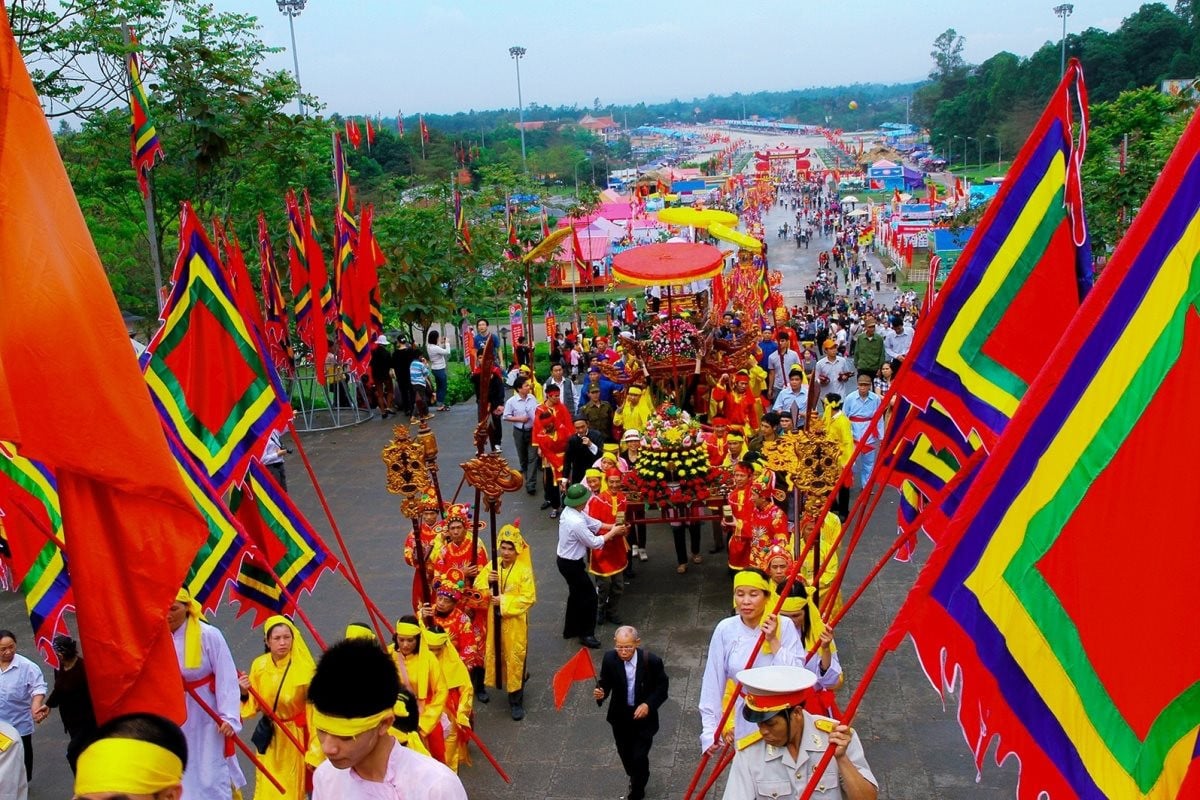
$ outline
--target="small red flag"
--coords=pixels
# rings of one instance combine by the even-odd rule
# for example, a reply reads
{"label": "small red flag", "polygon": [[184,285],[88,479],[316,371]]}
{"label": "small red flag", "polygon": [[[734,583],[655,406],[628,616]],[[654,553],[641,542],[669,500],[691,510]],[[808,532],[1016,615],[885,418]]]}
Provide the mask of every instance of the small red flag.
{"label": "small red flag", "polygon": [[595,680],[596,674],[587,648],[580,648],[579,652],[565,663],[563,667],[554,674],[552,681],[556,709],[561,710],[572,683],[588,679]]}
{"label": "small red flag", "polygon": [[423,115],[419,115],[419,126],[421,138],[424,143],[429,143],[430,139],[429,130],[423,118]]}
{"label": "small red flag", "polygon": [[375,131],[372,125],[370,118],[365,119],[366,136],[368,148],[375,143]]}
{"label": "small red flag", "polygon": [[346,138],[356,150],[360,148],[362,136],[355,119],[346,119],[345,124]]}

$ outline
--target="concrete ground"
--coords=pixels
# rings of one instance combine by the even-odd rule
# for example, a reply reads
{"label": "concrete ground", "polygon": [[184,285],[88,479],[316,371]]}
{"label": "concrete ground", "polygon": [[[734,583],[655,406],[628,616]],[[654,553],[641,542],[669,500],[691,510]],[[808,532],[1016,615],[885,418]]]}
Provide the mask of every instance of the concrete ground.
{"label": "concrete ground", "polygon": [[[500,518],[503,523],[517,517],[532,548],[540,600],[531,613],[530,673],[524,722],[511,722],[502,694],[478,710],[477,731],[513,780],[506,785],[480,755],[460,772],[470,797],[485,800],[544,798],[548,800],[596,800],[622,797],[626,784],[604,715],[590,698],[590,685],[576,684],[561,713],[553,708],[550,675],[579,649],[578,642],[560,639],[566,588],[554,565],[556,522],[538,508],[542,498],[518,493],[506,497]],[[671,684],[651,758],[650,798],[681,798],[699,759],[699,717],[696,709],[709,637],[715,623],[730,612],[730,586],[721,554],[709,557],[710,533],[704,533],[705,562],[677,576],[668,527],[650,527],[650,559],[627,586],[620,616],[640,629],[645,646],[663,656]],[[981,782],[955,718],[956,700],[945,710],[906,644],[888,658],[868,692],[855,723],[884,798],[1011,798],[1015,793],[1015,767],[987,765]],[[412,575],[403,562],[402,545],[410,523],[399,515],[398,498],[387,494],[379,452],[390,438],[391,423],[376,418],[354,428],[308,436],[304,441],[368,591],[389,615],[406,612]],[[918,571],[918,564],[890,563],[838,628],[836,639],[847,680],[839,699],[844,703]],[[63,758],[65,738],[55,714],[35,734],[36,773],[29,795],[37,800],[70,796],[70,774]],[[347,622],[367,619],[361,604],[342,578],[328,574],[303,604],[324,637],[335,640]],[[474,409],[462,406],[438,415],[432,424],[440,445],[441,485],[449,497],[462,476],[458,464],[469,456]],[[895,503],[889,496],[880,505],[847,569],[847,597],[895,534]],[[814,275],[817,252],[830,245],[818,239],[808,251],[771,238],[771,266],[784,272],[784,290],[798,290]],[[261,650],[261,636],[226,605],[213,621],[223,629],[240,667],[245,668]],[[294,498],[332,545],[333,539],[297,455],[287,465]],[[0,626],[19,631],[21,652],[31,656],[22,600],[8,592],[0,598]],[[767,216],[766,229],[773,232],[790,213],[777,208]],[[609,647],[613,627],[600,628],[597,635]],[[506,432],[504,451],[513,460],[511,434]],[[760,137],[760,145],[779,142],[779,137]],[[89,661],[104,654],[84,653]]]}

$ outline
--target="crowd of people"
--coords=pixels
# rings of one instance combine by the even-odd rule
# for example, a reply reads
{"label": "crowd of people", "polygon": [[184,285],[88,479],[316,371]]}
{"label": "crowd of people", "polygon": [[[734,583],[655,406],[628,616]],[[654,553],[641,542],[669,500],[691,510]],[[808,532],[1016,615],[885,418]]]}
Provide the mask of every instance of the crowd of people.
{"label": "crowd of people", "polygon": [[[719,555],[730,577],[733,615],[715,622],[698,704],[701,753],[736,747],[726,798],[761,796],[767,785],[799,790],[831,743],[836,754],[814,797],[874,798],[877,784],[855,733],[835,721],[844,675],[833,634],[817,607],[838,568],[834,541],[848,512],[849,484],[842,487],[822,530],[823,575],[793,564],[797,512],[784,476],[766,468],[764,454],[778,438],[818,418],[841,446],[843,462],[864,439],[852,482],[863,487],[873,469],[884,395],[908,355],[918,312],[911,296],[882,303],[884,271],[869,259],[859,229],[828,185],[789,180],[745,210],[761,219],[769,202],[795,212],[780,234],[796,231],[796,247],[821,246],[816,277],[804,289],[804,301],[763,317],[755,309],[728,311],[711,329],[712,337],[734,347],[753,339],[752,356],[721,374],[692,373],[654,380],[634,344],[668,315],[649,291],[640,310],[632,298],[611,305],[606,326],[562,330],[552,343],[549,370],[539,380],[531,346],[519,336],[508,364],[488,320],[463,314],[462,339],[478,393],[483,353],[490,341],[497,358],[482,405],[489,421],[489,449],[511,452],[529,495],[541,495],[541,510],[557,529],[556,566],[568,590],[561,636],[600,649],[599,628],[612,625],[613,647],[604,656],[593,696],[606,712],[633,800],[644,798],[650,778],[649,754],[669,687],[662,657],[642,646],[641,633],[622,619],[621,601],[649,557],[647,527],[662,523],[671,529],[678,576],[703,563],[702,532],[711,529],[710,557]],[[187,719],[182,728],[149,714],[95,724],[82,659],[68,636],[53,642],[60,660],[51,692],[36,664],[16,653],[16,635],[0,630],[0,784],[33,776],[32,727],[58,708],[70,742],[66,755],[81,797],[117,794],[226,800],[247,784],[228,743],[253,723],[249,739],[265,769],[253,776],[255,798],[370,797],[388,785],[406,797],[465,798],[457,770],[468,761],[478,707],[502,692],[513,722],[524,720],[529,658],[529,614],[539,599],[530,546],[516,523],[498,529],[495,567],[469,506],[418,497],[419,523],[404,544],[404,561],[414,570],[410,605],[381,642],[372,626],[355,622],[318,660],[309,650],[303,633],[288,617],[271,617],[262,627],[263,653],[240,670],[219,628],[205,623],[198,604],[182,590],[167,615],[186,689]],[[368,388],[384,419],[396,414],[417,423],[446,408],[448,349],[433,331],[422,347],[381,334],[372,347]],[[639,493],[634,475],[651,445],[646,432],[667,405],[702,425],[704,455],[719,492],[669,503],[652,503]],[[119,772],[106,766],[115,754],[136,756],[152,770]],[[276,436],[265,454],[282,484],[285,448]],[[766,645],[750,660],[761,635]]]}

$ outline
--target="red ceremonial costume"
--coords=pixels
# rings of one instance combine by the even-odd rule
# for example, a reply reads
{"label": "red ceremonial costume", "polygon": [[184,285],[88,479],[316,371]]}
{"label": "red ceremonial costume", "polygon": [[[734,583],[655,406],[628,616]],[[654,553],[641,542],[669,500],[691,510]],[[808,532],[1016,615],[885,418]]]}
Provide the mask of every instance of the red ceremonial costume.
{"label": "red ceremonial costume", "polygon": [[744,430],[751,434],[759,424],[760,404],[749,389],[747,373],[739,372],[733,388],[729,388],[719,383],[712,389],[711,398],[716,414],[725,418],[728,422],[730,427],[736,430]]}
{"label": "red ceremonial costume", "polygon": [[[600,577],[607,577],[624,571],[628,564],[627,541],[624,536],[611,538],[600,548],[590,550],[589,572]],[[619,500],[605,488],[590,498],[586,506],[586,514],[606,524],[615,523],[620,505]]]}
{"label": "red ceremonial costume", "polygon": [[552,404],[546,403],[538,406],[532,436],[532,442],[541,455],[543,466],[550,469],[555,480],[562,476],[567,445],[573,430],[573,425],[568,410],[560,401]]}

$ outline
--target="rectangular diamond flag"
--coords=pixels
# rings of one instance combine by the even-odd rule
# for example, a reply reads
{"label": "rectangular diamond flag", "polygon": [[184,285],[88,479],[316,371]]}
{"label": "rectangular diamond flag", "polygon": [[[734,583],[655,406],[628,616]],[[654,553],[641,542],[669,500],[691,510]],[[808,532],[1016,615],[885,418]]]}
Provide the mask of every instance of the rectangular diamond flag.
{"label": "rectangular diamond flag", "polygon": [[[255,614],[254,625],[259,626],[270,614],[294,614],[293,599],[298,599],[302,592],[311,592],[324,570],[336,569],[338,563],[314,529],[267,469],[257,459],[252,462],[244,483],[233,490],[229,505],[255,548],[242,564],[237,576],[236,593],[249,602],[241,611],[253,609]],[[280,589],[281,582],[286,592]]]}
{"label": "rectangular diamond flag", "polygon": [[[980,765],[995,736],[999,760],[1015,753],[1021,765],[1018,797],[1189,798],[1200,794],[1200,640],[1185,609],[1195,606],[1195,577],[1200,568],[1195,504],[1164,498],[1164,480],[1194,474],[1200,431],[1190,421],[1200,392],[1200,162],[1200,118],[1195,115],[1101,278],[1031,384],[901,610],[883,647],[894,648],[903,634],[911,634],[923,667],[939,692],[952,680],[961,685],[959,721]],[[1153,659],[1146,671],[1134,665],[1143,655]],[[1145,592],[1130,588],[1141,579]]]}
{"label": "rectangular diamond flag", "polygon": [[57,664],[57,658],[51,646],[54,635],[68,633],[62,616],[74,606],[64,558],[58,543],[64,543],[61,509],[56,482],[50,470],[43,465],[20,456],[12,442],[0,442],[0,527],[4,540],[4,557],[11,571],[14,585],[23,595],[34,635],[34,644],[42,655],[53,664]]}
{"label": "rectangular diamond flag", "polygon": [[[976,436],[984,449],[993,445],[1051,348],[1071,321],[1091,282],[1091,257],[1078,174],[1087,132],[1086,90],[1078,61],[1073,60],[1033,132],[1017,156],[1010,172],[914,335],[913,345],[896,380],[896,393],[917,408],[919,415],[909,430],[909,438],[928,432],[945,418],[964,436]],[[1080,117],[1078,145],[1074,139],[1072,115],[1077,103]],[[936,541],[940,528],[933,519],[925,529]],[[912,477],[898,469],[893,483]],[[893,450],[890,438],[883,451]],[[928,497],[935,509],[940,500]]]}
{"label": "rectangular diamond flag", "polygon": [[334,219],[334,265],[333,300],[340,306],[341,284],[344,273],[349,267],[358,236],[358,224],[354,217],[354,203],[351,190],[345,156],[340,137],[336,131],[333,134],[333,177],[337,200]]}
{"label": "rectangular diamond flag", "polygon": [[301,341],[309,346],[317,382],[321,385],[325,384],[326,355],[328,350],[324,316],[313,292],[308,253],[307,223],[299,207],[295,193],[290,188],[286,195],[289,241],[289,261],[296,322],[296,332]]}
{"label": "rectangular diamond flag", "polygon": [[263,332],[270,357],[278,372],[291,376],[295,376],[295,360],[289,333],[289,317],[274,259],[274,255],[264,214],[260,212],[258,216],[260,272],[263,302]]}
{"label": "rectangular diamond flag", "polygon": [[[16,444],[19,454],[50,469],[56,480],[82,652],[102,655],[88,664],[88,678],[97,717],[102,722],[124,712],[153,711],[183,722],[183,688],[165,615],[206,532],[176,472],[108,280],[94,246],[8,21],[4,5],[0,5],[0,282],[0,439]],[[82,424],[79,392],[45,390],[60,385],[67,374],[73,386],[86,387],[86,419]],[[87,330],[66,349],[48,332],[78,330],[82,324]]]}
{"label": "rectangular diamond flag", "polygon": [[131,33],[130,51],[127,56],[127,68],[129,80],[129,98],[131,113],[131,162],[137,178],[139,189],[143,197],[147,197],[149,193],[148,173],[163,156],[163,151],[153,122],[149,113],[149,102],[141,78],[141,61],[136,37]]}
{"label": "rectangular diamond flag", "polygon": [[251,458],[262,453],[270,432],[285,425],[291,410],[279,395],[273,374],[260,355],[259,342],[239,310],[222,267],[191,206],[185,202],[181,218],[180,250],[173,274],[173,286],[162,313],[164,322],[142,355],[143,375],[166,427],[173,432],[220,494],[244,474]]}

